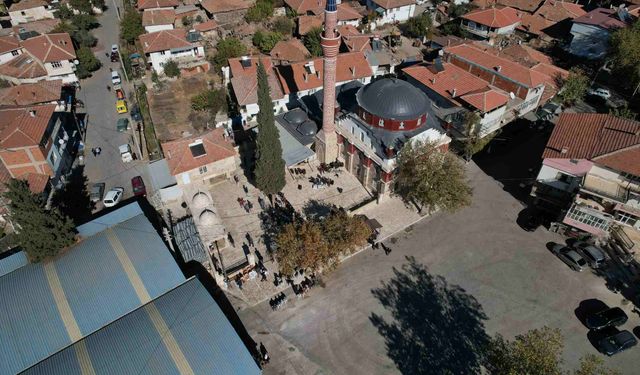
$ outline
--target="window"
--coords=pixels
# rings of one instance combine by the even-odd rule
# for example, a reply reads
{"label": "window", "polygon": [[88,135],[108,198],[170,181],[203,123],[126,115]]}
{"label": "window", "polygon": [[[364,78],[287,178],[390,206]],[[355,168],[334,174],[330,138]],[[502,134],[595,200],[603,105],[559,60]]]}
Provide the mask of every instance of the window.
{"label": "window", "polygon": [[53,166],[56,163],[57,159],[57,154],[56,156],[55,152],[52,152],[50,156],[50,161]]}
{"label": "window", "polygon": [[364,141],[364,132],[361,132],[360,135],[360,139],[363,143]]}
{"label": "window", "polygon": [[577,205],[572,206],[567,215],[571,219],[598,229],[607,230],[609,226],[609,220],[604,218],[593,215],[587,212],[581,210]]}
{"label": "window", "polygon": [[399,125],[399,129],[404,129],[404,123],[402,120]]}
{"label": "window", "polygon": [[419,118],[418,118],[417,122],[417,126],[421,125],[421,123],[422,117],[421,117]]}
{"label": "window", "polygon": [[18,56],[20,54],[18,50],[15,50],[11,52],[12,54],[12,56]]}
{"label": "window", "polygon": [[351,133],[354,134],[355,134],[355,126],[352,126],[351,129]]}
{"label": "window", "polygon": [[380,119],[378,123],[378,124],[380,127],[384,127],[384,120],[382,119]]}
{"label": "window", "polygon": [[622,224],[628,225],[630,226],[634,226],[638,220],[638,218],[630,214],[625,212],[617,211],[615,215],[615,220]]}
{"label": "window", "polygon": [[59,61],[53,61],[51,64],[54,69],[57,69],[62,67],[62,63]]}
{"label": "window", "polygon": [[162,55],[165,55],[166,53],[166,51],[160,51],[161,56]]}
{"label": "window", "polygon": [[205,166],[201,166],[203,167],[199,167],[199,172],[200,174],[204,174],[207,173],[207,167]]}
{"label": "window", "polygon": [[24,16],[26,16],[26,12],[25,11],[21,11],[21,15]]}

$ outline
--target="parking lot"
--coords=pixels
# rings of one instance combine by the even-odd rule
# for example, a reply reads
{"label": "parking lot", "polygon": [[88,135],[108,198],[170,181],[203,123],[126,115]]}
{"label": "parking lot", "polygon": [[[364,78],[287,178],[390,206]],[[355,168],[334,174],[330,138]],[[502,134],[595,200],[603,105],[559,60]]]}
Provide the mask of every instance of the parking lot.
{"label": "parking lot", "polygon": [[[311,374],[316,373],[347,374],[384,374],[399,373],[398,364],[412,361],[412,350],[399,344],[399,337],[392,337],[380,322],[394,322],[388,310],[389,301],[380,298],[381,282],[399,278],[392,270],[408,263],[407,256],[412,256],[420,267],[424,266],[432,276],[441,275],[449,286],[458,285],[469,300],[477,299],[479,314],[485,313],[484,329],[489,336],[499,333],[509,338],[525,331],[547,325],[560,328],[565,338],[565,367],[575,368],[581,356],[597,352],[587,338],[588,331],[581,321],[584,306],[602,302],[610,306],[620,306],[628,313],[630,319],[621,329],[632,330],[640,324],[637,314],[631,312],[631,306],[622,304],[622,297],[608,290],[603,280],[587,270],[581,273],[573,272],[547,249],[548,242],[562,242],[562,238],[543,229],[526,233],[515,222],[522,205],[499,184],[471,163],[469,167],[474,193],[473,205],[455,214],[442,213],[424,220],[387,243],[392,250],[388,257],[381,251],[368,250],[348,260],[324,280],[326,285],[312,290],[309,297],[299,300],[292,296],[285,308],[274,312],[266,302],[238,313],[256,342],[263,342],[270,352],[272,359],[264,374]],[[399,300],[398,308],[413,319],[397,323],[406,331],[421,326],[430,319],[430,300],[417,292]],[[608,365],[626,374],[635,374],[640,363],[639,346],[605,360]],[[421,344],[439,350],[437,340],[427,341]],[[455,337],[456,331],[438,333],[443,337]]]}

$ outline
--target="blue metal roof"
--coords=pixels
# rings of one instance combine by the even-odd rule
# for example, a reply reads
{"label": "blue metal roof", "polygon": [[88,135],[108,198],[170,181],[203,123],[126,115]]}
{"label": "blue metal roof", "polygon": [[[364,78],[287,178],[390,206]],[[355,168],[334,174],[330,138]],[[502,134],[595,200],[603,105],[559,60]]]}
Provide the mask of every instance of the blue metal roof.
{"label": "blue metal roof", "polygon": [[28,264],[28,259],[24,251],[19,251],[15,253],[0,259],[0,276],[3,276],[11,272]]}
{"label": "blue metal roof", "polygon": [[[82,362],[86,369],[92,369],[96,375],[144,374],[180,374],[179,366],[185,367],[195,374],[228,374],[257,375],[261,372],[247,349],[221,310],[198,279],[192,278],[181,285],[73,345],[62,350],[27,370],[24,374],[71,375],[83,373],[80,367],[82,353],[87,353]],[[169,328],[159,332],[159,327]],[[180,359],[185,360],[181,364],[177,364]]]}
{"label": "blue metal roof", "polygon": [[[0,375],[17,373],[125,315],[185,281],[184,277],[165,245],[137,205],[133,203],[140,213],[123,221],[113,219],[130,216],[135,210],[126,206],[107,215],[112,215],[110,219],[99,218],[83,226],[92,230],[99,227],[107,229],[86,238],[54,259],[43,263],[28,264],[0,278]],[[108,229],[106,222],[114,225]]]}

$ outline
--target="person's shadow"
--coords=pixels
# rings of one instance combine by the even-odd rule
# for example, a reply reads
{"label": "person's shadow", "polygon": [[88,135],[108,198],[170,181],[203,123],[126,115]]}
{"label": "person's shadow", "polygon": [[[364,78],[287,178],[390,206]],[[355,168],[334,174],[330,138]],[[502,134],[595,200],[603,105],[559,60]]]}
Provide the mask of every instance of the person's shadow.
{"label": "person's shadow", "polygon": [[388,355],[394,362],[402,374],[472,374],[481,373],[481,367],[484,363],[486,351],[490,344],[490,337],[486,334],[484,322],[487,318],[479,302],[459,286],[450,284],[441,276],[431,274],[425,266],[416,262],[413,257],[407,257],[407,262],[399,269],[393,268],[394,276],[379,288],[373,289],[372,293],[391,314],[393,321],[386,320],[380,315],[371,313],[370,320],[384,338]]}

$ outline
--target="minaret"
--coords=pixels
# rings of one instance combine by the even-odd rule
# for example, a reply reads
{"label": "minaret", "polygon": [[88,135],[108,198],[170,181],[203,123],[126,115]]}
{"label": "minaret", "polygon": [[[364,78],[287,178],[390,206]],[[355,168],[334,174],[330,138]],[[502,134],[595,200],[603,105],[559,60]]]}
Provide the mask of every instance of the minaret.
{"label": "minaret", "polygon": [[336,96],[335,92],[336,80],[336,67],[337,59],[340,43],[340,34],[336,31],[337,19],[337,11],[336,0],[326,0],[324,31],[321,42],[324,56],[323,69],[324,74],[323,85],[323,118],[322,129],[316,136],[316,152],[321,163],[329,163],[335,161],[338,156],[338,152],[337,137],[334,124],[335,118],[335,108]]}

